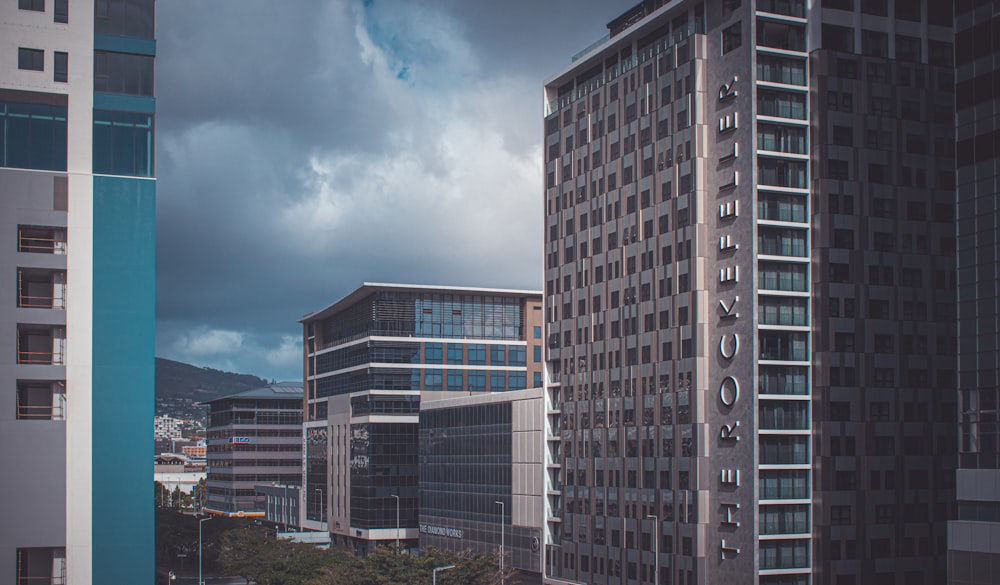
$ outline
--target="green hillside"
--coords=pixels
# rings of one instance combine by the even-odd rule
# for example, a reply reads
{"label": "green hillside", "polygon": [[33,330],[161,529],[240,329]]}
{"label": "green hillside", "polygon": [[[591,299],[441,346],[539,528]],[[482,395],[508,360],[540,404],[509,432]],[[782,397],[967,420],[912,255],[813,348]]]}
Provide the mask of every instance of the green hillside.
{"label": "green hillside", "polygon": [[156,358],[156,414],[173,416],[181,418],[193,418],[202,419],[205,414],[205,407],[195,406],[199,402],[267,385],[268,381],[253,375],[234,373],[196,366],[163,358]]}

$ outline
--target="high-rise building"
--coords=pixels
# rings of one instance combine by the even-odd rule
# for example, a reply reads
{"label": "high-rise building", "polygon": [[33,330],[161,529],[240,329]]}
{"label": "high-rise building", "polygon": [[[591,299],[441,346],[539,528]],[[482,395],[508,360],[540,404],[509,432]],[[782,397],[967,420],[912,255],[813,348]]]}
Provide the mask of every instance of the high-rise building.
{"label": "high-rise building", "polygon": [[546,574],[551,582],[692,584],[705,583],[813,584],[938,583],[945,579],[946,523],[952,508],[956,456],[954,150],[951,2],[906,0],[648,0],[610,22],[608,35],[546,82],[544,132],[547,367],[548,444]]}
{"label": "high-rise building", "polygon": [[282,382],[221,397],[202,403],[209,406],[206,448],[207,471],[205,511],[210,514],[234,517],[265,517],[269,508],[267,495],[254,490],[257,484],[299,485],[302,472],[302,385],[298,382]]}
{"label": "high-rise building", "polygon": [[399,536],[400,544],[409,547],[417,545],[419,504],[418,429],[421,403],[437,399],[540,387],[543,369],[541,292],[504,289],[366,283],[342,299],[301,319],[304,328],[305,382],[304,463],[300,526],[310,530],[328,530],[333,541],[367,552],[379,544],[393,544]]}
{"label": "high-rise building", "polygon": [[963,0],[955,2],[956,134],[958,261],[958,367],[960,434],[956,489],[957,517],[949,526],[948,560],[950,585],[981,585],[1000,582],[1000,433],[998,429],[1000,390],[1000,308],[996,305],[1000,294],[998,267],[1000,244],[998,197],[1000,190],[1000,132],[996,124],[1000,101],[1000,3]]}
{"label": "high-rise building", "polygon": [[154,359],[155,180],[153,162],[153,64],[155,52],[153,0],[105,0],[72,4],[67,0],[14,0],[0,4],[0,242],[0,299],[3,333],[0,338],[0,462],[9,473],[0,486],[0,507],[6,528],[0,531],[0,581],[12,583],[150,583],[154,577],[154,528],[150,481],[153,463]]}
{"label": "high-rise building", "polygon": [[542,491],[544,410],[541,387],[516,391],[460,396],[443,400],[426,401],[421,404],[419,430],[419,538],[421,548],[433,547],[457,553],[468,551],[485,554],[495,554],[502,550],[504,568],[518,571],[518,583],[540,583],[542,551],[543,498]]}

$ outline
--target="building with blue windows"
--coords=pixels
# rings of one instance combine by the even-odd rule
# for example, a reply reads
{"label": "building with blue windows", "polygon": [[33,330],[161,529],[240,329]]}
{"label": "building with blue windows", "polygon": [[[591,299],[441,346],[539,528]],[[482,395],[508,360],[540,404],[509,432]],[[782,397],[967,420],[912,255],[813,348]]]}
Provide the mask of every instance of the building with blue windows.
{"label": "building with blue windows", "polygon": [[103,0],[73,4],[66,0],[14,0],[0,4],[0,243],[0,307],[0,463],[14,474],[0,485],[0,506],[6,528],[0,532],[0,583],[149,583],[154,578],[154,526],[149,484],[154,446],[149,432],[154,410],[155,181],[154,176],[154,0]]}
{"label": "building with blue windows", "polygon": [[333,540],[362,552],[399,540],[407,546],[416,545],[419,534],[418,519],[419,505],[418,426],[422,402],[461,396],[511,391],[540,386],[543,364],[541,359],[542,321],[541,292],[497,289],[366,283],[342,299],[303,318],[305,362],[304,470],[300,504],[302,528],[329,531]]}

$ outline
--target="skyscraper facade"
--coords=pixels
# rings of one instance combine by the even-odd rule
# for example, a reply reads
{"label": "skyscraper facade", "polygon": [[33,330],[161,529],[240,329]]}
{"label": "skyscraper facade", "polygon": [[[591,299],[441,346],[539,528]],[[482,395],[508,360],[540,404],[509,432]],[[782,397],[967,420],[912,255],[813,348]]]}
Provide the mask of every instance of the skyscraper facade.
{"label": "skyscraper facade", "polygon": [[543,366],[541,292],[498,289],[366,283],[345,297],[303,318],[305,362],[305,420],[303,424],[303,451],[302,527],[313,530],[329,530],[332,541],[347,545],[362,553],[399,540],[402,545],[413,546],[418,542],[419,489],[418,428],[421,403],[443,398],[518,390],[541,386]]}
{"label": "skyscraper facade", "polygon": [[548,327],[548,425],[546,572],[552,582],[693,584],[721,582],[773,584],[937,583],[945,579],[945,527],[954,493],[955,425],[954,134],[951,3],[878,0],[715,0],[702,2],[649,0],[609,23],[609,36],[584,51],[545,84],[545,308]]}
{"label": "skyscraper facade", "polygon": [[8,472],[0,493],[5,529],[0,531],[0,581],[14,583],[147,583],[153,580],[154,531],[152,499],[148,488],[152,472],[154,383],[155,184],[153,169],[153,62],[155,53],[153,0],[107,0],[73,3],[63,0],[17,0],[0,5],[0,173],[1,290],[0,378],[4,389],[0,407],[0,461]]}
{"label": "skyscraper facade", "polygon": [[997,269],[1000,247],[998,199],[1000,170],[1000,133],[996,125],[1000,104],[1000,7],[995,2],[956,1],[955,16],[957,214],[958,226],[959,411],[961,419],[956,494],[958,502],[956,519],[949,526],[949,583],[953,585],[976,585],[1000,582],[1000,435],[998,431],[998,409],[1000,374],[998,317],[1000,292]]}

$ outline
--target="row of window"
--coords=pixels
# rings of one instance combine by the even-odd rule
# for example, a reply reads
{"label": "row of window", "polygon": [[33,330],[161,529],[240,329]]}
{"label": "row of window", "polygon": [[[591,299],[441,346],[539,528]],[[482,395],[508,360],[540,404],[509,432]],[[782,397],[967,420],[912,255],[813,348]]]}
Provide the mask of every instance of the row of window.
{"label": "row of window", "polygon": [[[68,8],[69,0],[53,0],[54,8],[53,17],[53,21],[57,23],[68,23]],[[45,12],[45,0],[18,0],[18,9],[23,10],[41,12]]]}
{"label": "row of window", "polygon": [[[67,167],[67,106],[0,101],[0,166],[18,168],[65,171]],[[94,133],[93,173],[134,176],[153,176],[153,115],[130,112],[122,112],[94,109],[93,114]]]}

